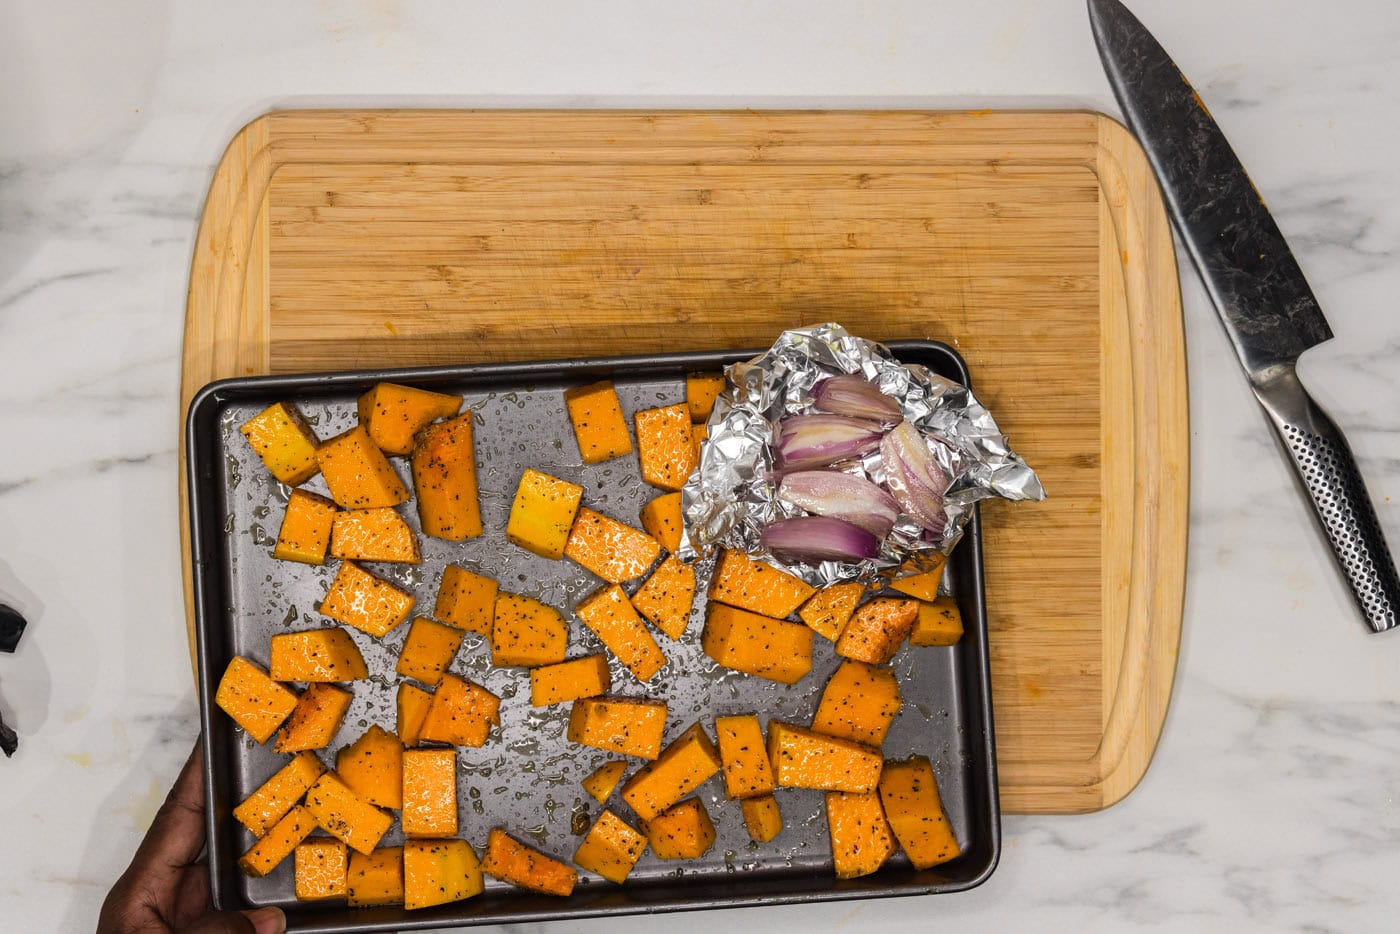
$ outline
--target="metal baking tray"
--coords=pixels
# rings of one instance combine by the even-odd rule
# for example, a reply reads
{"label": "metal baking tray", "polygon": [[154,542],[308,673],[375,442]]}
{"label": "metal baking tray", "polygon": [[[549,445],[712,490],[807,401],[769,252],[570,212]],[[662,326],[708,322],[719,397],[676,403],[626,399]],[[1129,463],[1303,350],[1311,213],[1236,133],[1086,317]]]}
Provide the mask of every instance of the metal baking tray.
{"label": "metal baking tray", "polygon": [[[371,570],[416,594],[420,612],[430,612],[443,565],[461,563],[498,579],[503,590],[534,595],[565,613],[601,583],[573,562],[546,560],[505,543],[504,528],[519,472],[529,465],[583,485],[589,507],[636,526],[642,504],[659,493],[641,481],[635,456],[584,466],[578,457],[562,399],[564,389],[602,378],[614,379],[625,413],[684,400],[684,375],[751,358],[756,350],[575,360],[232,379],[209,384],[192,400],[187,419],[189,506],[211,885],[215,906],[225,910],[277,905],[285,909],[292,930],[324,932],[395,930],[952,892],[976,887],[993,872],[1000,854],[1000,835],[979,520],[976,513],[948,563],[945,582],[960,605],[967,633],[956,647],[903,649],[894,661],[905,703],[884,744],[887,758],[920,753],[932,759],[946,810],[964,852],[956,861],[914,872],[901,852],[875,875],[839,882],[832,871],[822,792],[779,790],[784,831],[768,845],[750,842],[737,801],[726,800],[719,775],[698,790],[716,825],[718,841],[699,861],[660,861],[648,851],[622,887],[582,873],[575,894],[565,900],[526,892],[488,879],[486,893],[462,902],[411,912],[398,908],[351,909],[339,903],[296,903],[291,859],[263,879],[246,878],[236,860],[255,841],[230,813],[287,759],[247,738],[211,701],[230,657],[242,653],[266,666],[271,635],[329,624],[316,610],[336,569],[276,561],[270,556],[287,496],[237,432],[239,424],[275,400],[296,402],[325,439],[355,424],[355,397],[380,380],[461,394],[477,416],[476,443],[484,535],[460,544],[422,536],[422,565],[370,565]],[[569,704],[532,709],[524,670],[490,667],[488,646],[469,634],[451,669],[502,695],[502,725],[482,749],[458,749],[460,834],[480,848],[490,828],[498,826],[566,861],[601,808],[578,783],[611,755],[565,741]],[[813,672],[795,686],[785,686],[717,667],[699,648],[705,600],[697,599],[689,630],[679,643],[658,637],[671,664],[646,688],[612,658],[613,693],[668,699],[667,741],[700,718],[713,736],[714,716],[748,712],[806,725],[837,658],[826,640],[815,639]],[[395,661],[407,625],[379,641],[349,628],[373,675],[353,685],[354,701],[324,761],[373,723],[395,726]],[[967,384],[967,368],[954,350],[938,342],[891,342],[898,357]],[[592,633],[579,623],[571,631],[570,657],[604,650]],[[635,816],[616,798],[609,805],[630,821]],[[397,821],[381,845],[401,842]],[[408,483],[406,458],[392,461]],[[400,510],[417,531],[415,509]],[[305,488],[325,492],[319,475]],[[710,565],[698,573],[703,594]]]}

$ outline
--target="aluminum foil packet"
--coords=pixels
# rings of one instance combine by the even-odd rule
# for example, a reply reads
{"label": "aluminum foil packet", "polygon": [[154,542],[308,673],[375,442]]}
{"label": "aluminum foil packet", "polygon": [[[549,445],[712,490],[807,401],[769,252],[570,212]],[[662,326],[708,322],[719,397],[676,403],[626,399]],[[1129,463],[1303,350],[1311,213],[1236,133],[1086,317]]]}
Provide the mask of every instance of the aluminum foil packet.
{"label": "aluminum foil packet", "polygon": [[[684,560],[707,556],[717,547],[736,549],[763,558],[817,586],[852,580],[873,581],[880,573],[907,563],[920,570],[932,568],[960,540],[975,503],[990,496],[1013,500],[1042,500],[1046,495],[1035,472],[1011,450],[992,417],[967,388],[916,365],[901,364],[883,344],[853,336],[835,322],[783,332],[767,353],[726,368],[727,386],[714,405],[698,467],[681,491],[685,528],[679,556]],[[827,561],[815,565],[780,561],[759,543],[768,523],[806,513],[779,498],[775,462],[776,434],[783,417],[813,413],[813,388],[824,378],[844,374],[862,375],[899,403],[905,419],[915,425],[951,483],[942,504],[946,521],[940,534],[930,534],[907,515],[901,515],[873,559],[850,563]],[[886,481],[879,451],[840,468],[880,484]]]}

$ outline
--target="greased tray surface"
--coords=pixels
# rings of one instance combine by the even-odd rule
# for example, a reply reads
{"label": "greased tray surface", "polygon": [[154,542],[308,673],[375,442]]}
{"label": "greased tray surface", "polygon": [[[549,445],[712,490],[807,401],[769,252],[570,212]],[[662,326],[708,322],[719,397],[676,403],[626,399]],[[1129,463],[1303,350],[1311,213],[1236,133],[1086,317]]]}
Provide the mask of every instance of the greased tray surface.
{"label": "greased tray surface", "polygon": [[[584,872],[572,898],[541,897],[489,880],[483,896],[429,910],[351,909],[332,903],[300,904],[294,901],[290,858],[265,879],[247,879],[235,864],[254,839],[230,812],[287,759],[249,739],[211,702],[220,676],[233,654],[266,664],[272,634],[333,625],[316,611],[336,569],[276,561],[271,555],[286,498],[237,431],[241,422],[276,400],[295,401],[325,439],[355,424],[355,397],[381,379],[461,394],[477,416],[475,440],[484,535],[460,544],[422,536],[422,565],[371,564],[369,569],[415,594],[418,612],[430,613],[442,567],[455,562],[499,579],[502,590],[536,596],[571,619],[570,658],[606,650],[571,614],[572,606],[602,583],[573,562],[547,560],[505,543],[504,527],[520,471],[531,466],[583,485],[585,505],[636,526],[641,507],[659,492],[641,481],[635,456],[581,465],[563,404],[564,389],[603,377],[614,379],[625,413],[684,400],[684,374],[750,358],[756,350],[225,380],[209,385],[194,398],[186,421],[201,710],[206,760],[211,881],[215,902],[223,910],[280,904],[296,931],[413,930],[444,926],[957,891],[982,883],[997,865],[1000,841],[978,518],[951,557],[944,582],[959,602],[967,632],[957,647],[903,649],[893,662],[905,703],[883,746],[887,757],[929,756],[964,855],[947,865],[916,873],[900,853],[872,877],[838,882],[832,873],[822,792],[784,789],[777,793],[786,829],[762,846],[749,840],[737,801],[726,800],[719,775],[698,789],[718,831],[715,845],[698,861],[660,861],[648,851],[621,888]],[[502,696],[501,724],[483,749],[458,749],[460,833],[479,849],[495,825],[566,861],[601,808],[578,782],[612,755],[565,740],[569,704],[533,709],[525,669],[491,667],[485,640],[469,633],[451,668]],[[826,680],[839,661],[828,642],[816,638],[812,673],[791,687],[718,667],[699,647],[705,601],[700,598],[682,641],[657,636],[670,664],[645,686],[609,655],[614,694],[660,698],[670,703],[666,742],[699,718],[713,737],[713,717],[744,712],[806,725]],[[397,653],[408,627],[403,625],[381,641],[347,627],[370,668],[371,679],[352,684],[355,699],[334,742],[320,754],[325,762],[372,723],[394,728]],[[953,349],[932,341],[891,342],[899,357],[966,383],[966,368]],[[607,805],[635,824],[635,815],[615,796]],[[401,843],[397,821],[380,845]],[[699,567],[699,592],[704,593],[711,562]],[[406,458],[391,461],[408,483]],[[417,532],[416,510],[399,510]],[[305,488],[325,492],[319,475]]]}

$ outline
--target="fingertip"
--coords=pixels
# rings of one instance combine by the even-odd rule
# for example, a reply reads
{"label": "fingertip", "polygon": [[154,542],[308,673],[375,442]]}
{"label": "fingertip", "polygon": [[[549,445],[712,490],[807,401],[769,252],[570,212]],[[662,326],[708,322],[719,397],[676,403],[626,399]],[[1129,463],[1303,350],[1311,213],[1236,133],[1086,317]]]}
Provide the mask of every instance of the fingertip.
{"label": "fingertip", "polygon": [[242,913],[249,920],[257,934],[285,934],[286,928],[286,920],[285,915],[281,909],[276,907],[266,907]]}

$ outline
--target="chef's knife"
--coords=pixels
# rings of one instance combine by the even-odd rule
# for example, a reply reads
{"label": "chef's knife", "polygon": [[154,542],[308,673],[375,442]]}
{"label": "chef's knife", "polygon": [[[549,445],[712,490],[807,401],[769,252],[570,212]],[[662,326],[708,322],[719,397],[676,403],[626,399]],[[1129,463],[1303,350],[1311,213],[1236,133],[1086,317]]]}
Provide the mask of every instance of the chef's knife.
{"label": "chef's knife", "polygon": [[1298,379],[1295,365],[1301,353],[1333,336],[1308,283],[1254,185],[1197,93],[1152,35],[1118,0],[1088,0],[1091,23],[1105,70],[1128,123],[1144,147],[1160,183],[1179,234],[1204,281],[1261,405],[1266,410],[1306,489],[1367,624],[1378,633],[1400,625],[1400,579],[1349,445],[1338,428],[1313,400]]}

